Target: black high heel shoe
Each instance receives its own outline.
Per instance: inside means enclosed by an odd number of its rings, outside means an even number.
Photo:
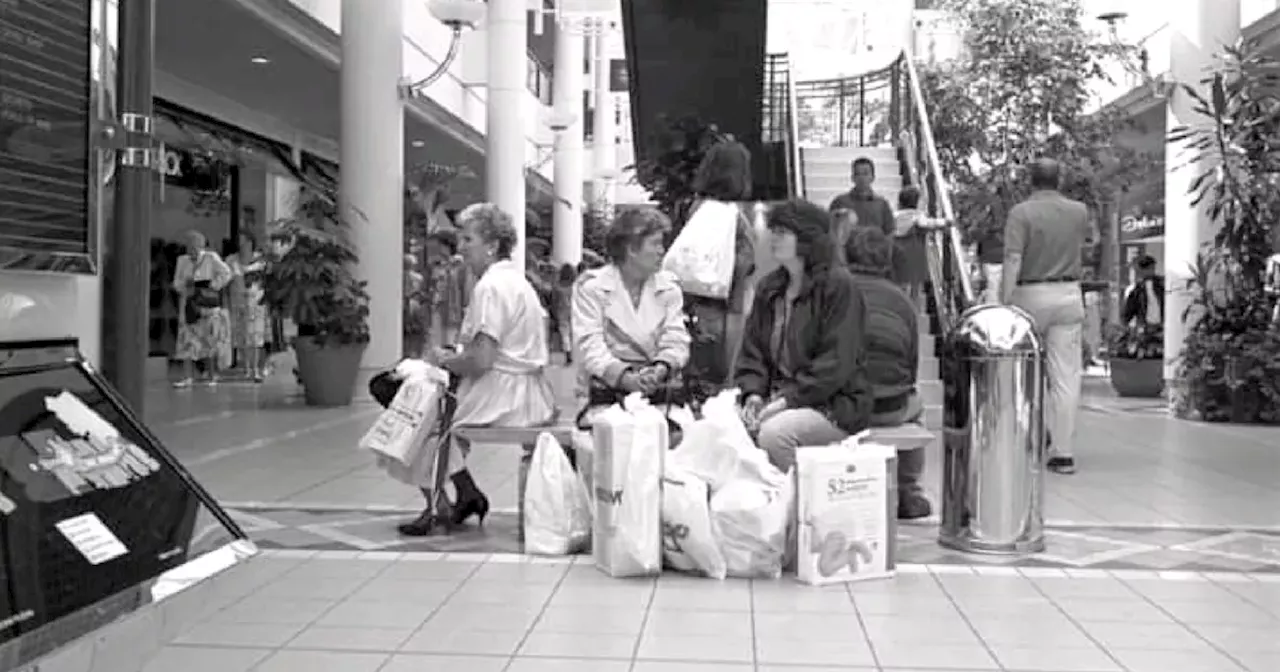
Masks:
[[[409,537],[422,537],[429,536],[439,528],[448,528],[450,523],[448,518],[436,514],[429,509],[422,512],[414,521],[400,525],[396,528],[401,535]]]
[[[453,507],[450,523],[455,527],[460,527],[473,515],[477,516],[479,526],[483,527],[484,520],[490,510],[490,503],[487,497],[482,493],[478,491],[465,498],[459,497],[459,501]]]

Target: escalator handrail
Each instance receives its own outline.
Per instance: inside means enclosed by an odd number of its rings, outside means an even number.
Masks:
[[[975,304],[976,298],[968,272],[964,265],[965,254],[956,223],[955,214],[949,190],[942,175],[941,164],[925,103],[917,69],[909,53],[904,52],[901,60],[907,72],[907,78],[912,104],[916,111],[920,125],[920,137],[915,140],[922,143],[929,166],[926,172],[928,176],[934,183],[939,199],[939,205],[942,217],[951,224],[945,230],[946,243],[950,246],[953,260],[957,267],[953,270],[959,291],[962,311]]]
[[[792,198],[804,198],[805,192],[804,173],[799,138],[798,107],[798,99],[794,69],[788,58],[787,65],[787,116],[788,120],[787,131],[787,149],[792,170],[791,180]]]

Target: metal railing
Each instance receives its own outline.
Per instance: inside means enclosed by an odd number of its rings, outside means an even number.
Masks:
[[[890,143],[893,139],[894,111],[899,105],[900,80],[898,62],[879,70],[851,77],[800,82],[796,84],[796,115],[803,120],[798,126],[799,141],[804,144],[827,147],[870,146]]]
[[[803,196],[803,187],[798,138],[795,90],[795,83],[788,54],[771,54],[766,57],[762,98],[762,119],[761,138],[764,143],[779,145],[783,153],[781,158],[784,165],[786,177],[786,194],[789,199]]]
[[[916,179],[927,199],[927,206],[931,215],[945,219],[951,225],[932,232],[926,248],[939,326],[945,333],[957,320],[960,314],[977,302],[967,266],[961,234],[947,184],[942,173],[942,167],[927,111],[927,102],[924,98],[919,74],[909,54],[904,53],[893,67],[902,83],[906,85],[908,95],[901,97],[901,108],[895,113],[897,132],[910,170],[916,170]]]

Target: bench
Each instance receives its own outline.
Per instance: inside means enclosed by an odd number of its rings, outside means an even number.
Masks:
[[[573,434],[578,430],[572,418],[560,418],[548,425],[529,427],[460,426],[453,429],[453,435],[470,443],[484,443],[504,445],[517,445],[521,448],[517,487],[518,533],[522,544],[524,540],[524,501],[529,469],[539,435],[545,432],[550,434],[560,443],[571,463],[576,467],[576,455],[572,445]]]
[[[876,427],[868,430],[867,441],[893,446],[899,452],[907,451],[926,447],[936,439],[937,435],[932,431],[917,423],[908,423],[894,427]]]

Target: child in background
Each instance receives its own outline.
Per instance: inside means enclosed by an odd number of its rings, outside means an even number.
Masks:
[[[572,363],[571,303],[573,288],[579,273],[577,268],[573,265],[565,263],[559,269],[556,283],[552,289],[552,301],[551,310],[553,321],[553,329],[557,338],[556,342],[564,354],[566,364]]]

